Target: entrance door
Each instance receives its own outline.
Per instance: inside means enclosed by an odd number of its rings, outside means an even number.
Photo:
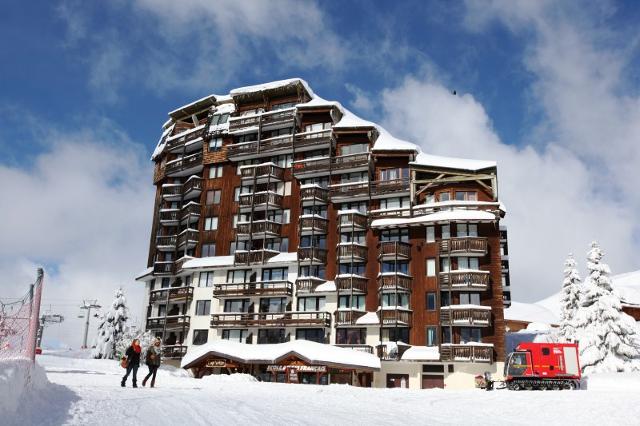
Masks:
[[[423,375],[422,378],[422,389],[443,388],[444,388],[444,376],[432,375]]]
[[[387,374],[387,380],[386,387],[389,388],[402,388],[400,387],[408,388],[409,384],[409,374]]]

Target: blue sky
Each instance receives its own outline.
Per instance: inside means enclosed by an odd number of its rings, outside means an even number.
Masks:
[[[507,204],[514,299],[535,301],[558,290],[562,277],[562,262],[573,251],[581,267],[590,240],[600,240],[615,274],[640,269],[639,185],[640,147],[640,31],[640,9],[636,2],[597,1],[579,2],[490,0],[449,2],[421,1],[265,1],[145,0],[98,2],[62,0],[5,4],[0,19],[1,54],[0,75],[0,198],[10,201],[0,211],[0,234],[12,243],[0,247],[0,296],[20,295],[40,264],[48,265],[49,289],[44,296],[61,310],[89,296],[107,303],[117,285],[125,287],[140,317],[142,288],[130,278],[145,267],[153,199],[150,156],[169,110],[211,93],[227,93],[231,88],[296,76],[302,77],[324,98],[338,100],[365,118],[379,122],[397,136],[409,139],[434,154],[498,160],[501,198]],[[73,343],[73,321],[55,336],[59,341]]]

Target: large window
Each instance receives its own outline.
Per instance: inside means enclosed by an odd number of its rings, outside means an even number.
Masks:
[[[409,307],[409,295],[405,293],[383,293],[381,296],[382,307],[394,307],[396,306],[408,309]]]
[[[254,282],[256,281],[257,273],[253,272],[250,269],[246,270],[227,270],[227,283],[237,283]]]
[[[207,343],[208,339],[208,330],[206,329],[201,329],[199,330],[194,330],[193,333],[193,339],[192,341],[193,345],[202,345]]]
[[[200,274],[199,283],[199,287],[211,287],[213,286],[214,278],[214,273],[215,272],[212,271],[208,272],[201,272]]]
[[[200,300],[196,301],[196,310],[195,314],[196,316],[200,316],[209,315],[210,313],[211,301],[209,300]]]
[[[366,344],[366,328],[337,328],[336,331],[336,344],[349,345],[362,345]]]
[[[365,310],[365,295],[340,295],[338,299],[338,308],[345,309],[350,309]]]
[[[438,345],[437,336],[437,327],[433,326],[430,326],[426,327],[426,346],[436,346]]]
[[[218,204],[220,203],[221,195],[221,190],[210,190],[206,192],[206,204],[209,205]]]
[[[395,241],[408,242],[409,240],[408,229],[404,228],[405,229],[399,229],[389,229],[381,231],[380,236],[380,241]]]
[[[297,300],[297,310],[302,312],[303,311],[323,311],[325,306],[325,300],[326,300],[325,296],[320,296],[318,297],[299,297]]]
[[[226,123],[229,117],[229,114],[217,114],[212,116],[211,125],[214,126],[224,124]]]
[[[428,292],[427,294],[426,292],[426,308],[427,310],[432,311],[436,310],[437,306],[436,293],[432,292]]]
[[[433,226],[427,226],[426,229],[426,242],[429,243],[435,242],[435,227]]]
[[[326,123],[317,123],[305,125],[304,130],[306,132],[313,132],[323,130],[330,130],[331,128],[332,123],[328,122]]]
[[[390,168],[388,169],[384,169],[380,170],[380,180],[385,181],[403,179],[408,179],[409,175],[409,168]]]
[[[224,307],[224,313],[249,312],[250,301],[249,299],[231,299],[225,300]]]
[[[202,257],[208,257],[215,256],[216,250],[216,244],[214,243],[207,243],[202,245]]]
[[[222,330],[222,339],[225,340],[235,341],[241,343],[245,343],[248,335],[248,329],[239,329],[237,330]]]
[[[382,341],[393,342],[400,341],[404,343],[409,343],[409,329],[404,327],[396,327],[392,328],[382,328]]]
[[[355,232],[341,233],[340,236],[340,241],[344,243],[356,243],[363,244],[366,242],[366,238],[365,233],[364,231],[353,231]]]
[[[299,247],[311,247],[322,248],[322,249],[326,248],[326,236],[322,235],[310,236],[312,235],[304,235],[300,237],[300,242]]]
[[[214,216],[213,217],[209,217],[205,218],[205,223],[204,230],[206,231],[217,230],[218,226],[218,217]]]
[[[361,153],[365,153],[369,151],[369,146],[366,142],[361,144],[356,144],[344,145],[339,148],[340,152],[340,155],[347,155]]]
[[[436,262],[435,258],[430,258],[426,259],[426,276],[431,277],[435,277],[436,275]]]
[[[283,297],[276,297],[272,298],[260,298],[260,312],[265,313],[277,313],[286,311],[287,302],[287,298]]]
[[[305,265],[299,267],[298,277],[314,277],[324,279],[326,270],[324,265]]]
[[[460,339],[461,343],[480,342],[482,341],[482,333],[481,329],[477,328],[465,327],[460,327]]]
[[[449,327],[442,327],[442,343],[452,343],[451,330]]]
[[[381,263],[381,272],[384,273],[394,273],[392,272],[399,273],[408,274],[408,262],[400,262],[386,261]]]
[[[474,191],[456,191],[455,194],[455,199],[458,201],[477,201],[477,193]]]
[[[221,165],[213,165],[209,166],[209,171],[208,175],[209,179],[218,178],[222,177],[223,173],[223,166]]]
[[[325,334],[323,329],[296,329],[296,340],[306,340],[313,341],[319,343],[325,343]]]
[[[213,152],[218,151],[222,148],[223,143],[223,139],[220,137],[214,137],[210,139],[209,144],[209,152]]]
[[[286,341],[285,334],[285,329],[258,329],[258,344],[268,344],[283,343]]]
[[[320,216],[326,219],[327,217],[327,206],[304,206],[303,209],[302,214],[305,215],[312,215],[312,214]]]
[[[457,233],[456,236],[459,237],[477,237],[478,235],[478,231],[477,224],[472,224],[458,223],[456,226]]]
[[[364,276],[365,270],[366,265],[361,263],[339,263],[339,274],[348,274],[359,275]]]
[[[441,228],[441,238],[444,239],[450,239],[450,225],[442,225]]]
[[[271,268],[262,270],[262,281],[280,281],[287,280],[288,276],[288,268]]]
[[[480,305],[480,293],[471,293],[463,292],[459,294],[460,300],[460,304],[463,305],[471,304],[474,305]]]
[[[385,198],[380,200],[380,209],[389,209],[406,208],[410,206],[409,197],[394,197],[390,198]]]
[[[460,256],[462,257],[457,257],[457,262],[459,271],[460,270],[479,270],[479,259],[476,257],[466,257]]]
[[[339,210],[356,210],[362,213],[367,213],[368,205],[366,201],[362,201],[360,202],[348,202],[340,204]]]

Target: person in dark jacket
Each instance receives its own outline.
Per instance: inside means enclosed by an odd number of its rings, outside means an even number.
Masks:
[[[126,373],[121,382],[121,386],[125,387],[127,378],[131,372],[133,372],[132,379],[133,388],[137,388],[137,371],[139,366],[141,353],[141,347],[138,339],[134,339],[130,347],[126,349],[125,356],[127,362]]]
[[[143,387],[146,386],[147,380],[151,377],[150,387],[153,388],[155,384],[156,374],[159,367],[161,363],[161,350],[160,348],[161,342],[159,338],[155,340],[154,344],[147,349],[146,358],[146,363],[149,369],[148,375],[144,378],[142,383]]]

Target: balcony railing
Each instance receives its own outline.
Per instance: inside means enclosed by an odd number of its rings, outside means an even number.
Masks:
[[[409,243],[400,241],[384,241],[379,243],[379,258],[396,258],[405,260],[410,258],[411,254],[411,246]]]
[[[324,204],[328,203],[329,199],[329,190],[318,186],[314,186],[306,187],[302,186],[300,190],[300,197],[303,202],[313,202],[313,201]]]
[[[163,198],[167,200],[179,200],[182,195],[182,189],[183,185],[179,184],[166,184],[162,186],[161,193]]]
[[[327,219],[314,215],[300,216],[300,228],[301,232],[308,232],[327,233],[328,229],[328,223]]]
[[[344,261],[354,260],[359,261],[366,261],[368,254],[368,250],[367,246],[354,243],[340,243],[338,246],[338,256],[339,260]]]
[[[216,284],[214,285],[213,296],[216,297],[246,296],[263,296],[267,295],[280,296],[291,296],[293,292],[293,284],[288,281],[265,281],[263,282],[239,283],[230,283]]]
[[[470,362],[482,362],[493,363],[493,346],[486,344],[481,345],[467,344],[440,344],[440,353],[441,361]]]
[[[468,305],[459,305],[461,306],[451,305],[453,306],[441,307],[440,310],[440,320],[442,325],[461,326],[489,326],[491,323],[491,311],[490,307],[479,306],[475,307],[468,307]]]
[[[332,170],[343,170],[348,169],[363,168],[368,167],[369,163],[369,153],[357,153],[355,154],[351,154],[334,157],[331,162],[331,166]]]
[[[168,151],[175,151],[181,149],[186,144],[203,136],[204,125],[188,130],[184,132],[184,135],[173,137],[167,140],[165,149]]]
[[[200,216],[201,212],[201,205],[198,203],[193,202],[189,202],[189,203],[183,206],[181,210],[181,220],[184,220],[186,217],[190,215],[195,216]]]
[[[439,274],[440,285],[441,289],[446,289],[462,291],[470,290],[471,291],[485,290],[488,288],[490,275],[489,271],[452,271],[450,272],[444,272]]]
[[[176,235],[170,235],[168,236],[158,236],[156,239],[156,245],[158,250],[165,251],[174,251],[177,241]]]
[[[273,192],[270,191],[266,192],[262,192],[246,194],[241,194],[239,198],[239,204],[241,208],[249,208],[253,206],[254,208],[259,207],[265,207],[270,206],[274,208],[281,208],[282,204],[283,196]]]
[[[373,196],[378,195],[395,194],[409,191],[409,179],[393,179],[386,181],[377,181],[371,182],[371,195]]]
[[[331,323],[331,315],[327,312],[290,312],[266,313],[230,313],[216,314],[212,315],[211,327],[285,327],[314,326],[329,327]]]
[[[369,182],[356,182],[354,183],[336,184],[330,186],[330,194],[331,198],[359,197],[368,196],[369,194]]]
[[[281,223],[276,222],[269,220],[259,220],[251,222],[239,222],[237,225],[237,231],[239,235],[247,236],[251,234],[267,234],[275,236],[280,235],[282,226]]]
[[[338,223],[341,228],[353,228],[366,229],[368,225],[367,217],[363,214],[354,212],[344,213],[339,212],[339,218]]]
[[[395,290],[404,291],[412,291],[412,282],[413,278],[411,276],[400,273],[386,273],[378,276],[377,280],[378,282],[378,287],[380,291],[391,291]]]
[[[161,210],[159,213],[159,220],[161,224],[171,224],[175,225],[179,221],[180,213],[177,209],[172,209],[168,210]]]
[[[411,346],[403,344],[388,342],[389,343],[376,345],[377,355],[381,360],[396,361],[401,360],[403,355]]]
[[[289,124],[293,124],[296,115],[296,111],[295,107],[290,109],[286,109],[266,112],[261,115],[262,121],[262,126],[267,127],[276,125]]]
[[[303,160],[293,161],[292,166],[293,174],[297,176],[304,174],[310,173],[321,172],[328,172],[330,168],[331,164],[331,159],[328,157],[320,157],[318,158],[312,158]]]
[[[259,250],[253,250],[249,251],[241,250],[236,250],[234,254],[234,262],[239,264],[263,263],[280,253],[278,251],[267,249],[261,249]]]
[[[177,345],[170,345],[162,347],[162,357],[169,359],[176,359],[181,358],[186,354],[187,350],[187,346]]]
[[[296,149],[305,148],[309,147],[318,148],[323,147],[332,143],[333,141],[331,128],[326,130],[324,130],[313,132],[308,132],[295,135],[294,141],[294,145]]]
[[[185,302],[193,298],[193,294],[194,288],[190,286],[186,286],[184,287],[174,287],[168,289],[168,297],[169,301],[174,302]]]
[[[172,261],[158,261],[154,263],[154,274],[157,275],[172,275],[174,272],[174,262]]]
[[[380,318],[383,325],[394,324],[407,325],[411,324],[412,312],[407,310],[397,309],[383,309],[378,311],[378,317]]]
[[[241,175],[242,179],[254,179],[263,180],[268,179],[276,181],[282,181],[284,177],[284,169],[272,163],[266,163],[264,164],[255,165],[249,166],[243,166],[241,169]]]
[[[154,290],[150,292],[149,303],[154,303],[163,302],[167,300],[168,293],[168,289],[166,288],[164,289]]]
[[[356,325],[356,321],[367,313],[365,311],[351,310],[338,310],[334,312],[336,325]]]
[[[179,234],[177,241],[178,247],[186,246],[189,247],[193,247],[198,243],[199,235],[197,230],[190,229],[186,229]]]
[[[190,317],[186,315],[173,315],[165,317],[165,329],[174,329],[189,328],[190,324]]]
[[[458,238],[444,239],[440,241],[440,252],[452,254],[459,253],[469,253],[485,255],[487,254],[487,239],[480,237],[456,237]]]
[[[202,165],[203,158],[202,151],[197,153],[193,154],[167,163],[165,167],[165,175],[170,176]]]
[[[372,354],[374,353],[374,349],[373,347],[369,345],[349,344],[336,344],[335,346],[362,352],[364,352]]]
[[[185,199],[189,199],[197,196],[201,193],[202,189],[202,178],[193,176],[188,179],[183,186],[183,193]]]
[[[312,261],[318,263],[326,263],[327,259],[327,251],[328,250],[314,247],[302,247],[298,249],[298,260],[302,262],[305,261]]]
[[[335,282],[338,292],[351,292],[365,294],[367,293],[368,278],[356,275],[340,275],[335,277]]]
[[[191,256],[184,256],[179,259],[175,261],[175,272],[176,274],[181,272],[183,268],[184,263],[194,258]]]
[[[229,145],[227,147],[227,156],[231,159],[235,157],[250,156],[262,153],[269,153],[284,150],[292,150],[293,136],[289,135],[285,135],[258,141],[246,142]]]
[[[326,282],[326,280],[320,278],[314,277],[298,277],[296,280],[296,288],[298,293],[313,293],[318,286]]]

